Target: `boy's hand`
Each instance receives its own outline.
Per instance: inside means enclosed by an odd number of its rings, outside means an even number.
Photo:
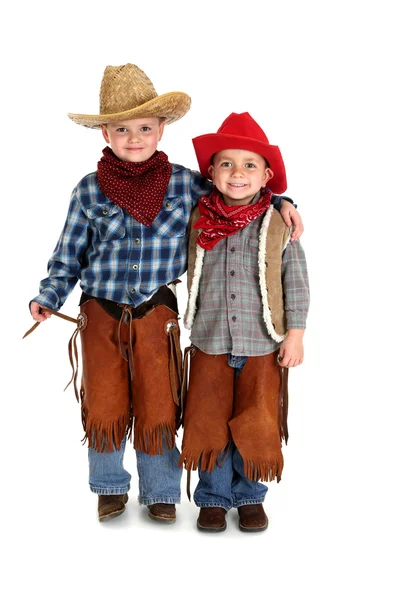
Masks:
[[[290,241],[292,242],[300,238],[304,230],[304,228],[301,217],[297,210],[289,201],[283,200],[282,203],[280,213],[287,226],[289,227],[293,226],[293,228]]]
[[[43,307],[38,303],[33,301],[32,303],[31,301],[30,308],[31,314],[34,320],[40,323],[51,317],[51,314],[45,310],[45,307]]]
[[[288,368],[300,365],[303,361],[304,355],[303,340],[304,330],[293,329],[288,331],[288,335],[282,343],[279,349],[278,358],[278,362],[279,366]]]

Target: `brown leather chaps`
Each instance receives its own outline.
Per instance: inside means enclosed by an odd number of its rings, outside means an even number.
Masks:
[[[224,458],[224,454],[233,441],[244,461],[245,475],[251,480],[271,481],[276,478],[280,479],[283,467],[283,457],[281,447],[281,441],[287,431],[286,418],[282,403],[282,369],[276,364],[276,353],[257,357],[249,357],[237,379],[234,378],[234,369],[228,365],[227,355],[209,355],[196,348],[191,358],[189,386],[184,411],[184,432],[180,465],[189,470],[199,468],[203,470],[212,471]]]
[[[177,422],[179,418],[179,392],[181,384],[181,353],[179,345],[179,328],[176,313],[165,306],[156,306],[141,318],[132,317],[132,310],[125,306],[120,321],[112,316],[95,300],[90,300],[81,305],[81,318],[84,322],[80,329],[81,337],[83,370],[81,396],[82,421],[88,445],[100,452],[109,452],[119,448],[125,435],[131,436],[133,428],[135,449],[154,455],[162,453],[163,441],[168,449],[174,448]]]

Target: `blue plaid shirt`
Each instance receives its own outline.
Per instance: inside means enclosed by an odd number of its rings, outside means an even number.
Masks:
[[[187,228],[191,211],[201,196],[210,194],[212,184],[195,171],[173,164],[173,170],[161,210],[149,228],[137,221],[126,211],[111,201],[99,188],[96,173],[92,173],[83,178],[73,191],[66,221],[57,245],[48,264],[48,277],[41,281],[39,294],[33,300],[46,307],[59,310],[78,281],[83,291],[92,296],[130,305],[137,306],[150,298],[162,285],[172,282],[185,272],[187,267]],[[274,204],[279,210],[281,197],[274,197]]]

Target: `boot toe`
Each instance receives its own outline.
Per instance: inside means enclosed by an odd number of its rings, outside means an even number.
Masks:
[[[197,522],[197,528],[201,531],[214,533],[219,532],[225,531],[227,526],[225,518],[226,512],[223,508],[219,507],[201,507],[199,515]]]
[[[123,494],[119,495],[99,495],[98,500],[98,517],[100,521],[108,520],[116,517],[122,514],[125,510],[125,506],[128,501],[128,494]]]
[[[239,518],[239,526],[240,530],[247,532],[254,532],[265,531],[268,526],[268,518],[263,508],[262,504],[254,504],[242,506],[238,508]]]
[[[172,523],[176,521],[176,511],[175,504],[160,503],[156,503],[148,506],[148,513],[149,517],[155,520],[167,523]]]

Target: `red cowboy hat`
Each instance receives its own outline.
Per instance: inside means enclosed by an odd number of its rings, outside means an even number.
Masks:
[[[268,162],[274,174],[273,178],[268,181],[267,186],[273,193],[280,194],[284,193],[287,188],[285,166],[278,146],[270,145],[267,137],[261,128],[248,112],[239,114],[231,113],[223,123],[215,134],[205,134],[192,139],[201,174],[210,180],[208,169],[213,154],[222,150],[233,149],[240,149],[252,151],[264,157]]]

